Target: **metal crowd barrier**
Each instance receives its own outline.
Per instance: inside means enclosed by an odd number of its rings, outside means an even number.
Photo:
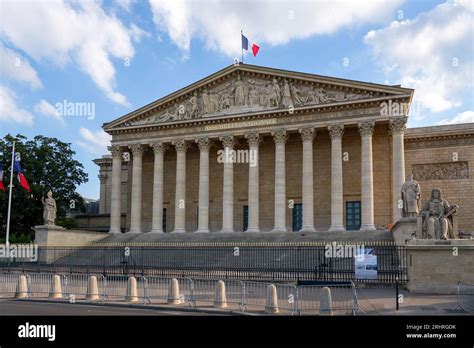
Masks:
[[[17,289],[18,278],[20,274],[16,273],[1,273],[0,275],[0,279],[1,289],[0,294],[10,295],[15,293]]]
[[[277,294],[279,312],[292,315],[317,314],[320,309],[320,302],[323,285],[302,285],[280,284],[274,284]],[[232,280],[225,280],[226,303],[243,311],[260,311],[266,307],[268,286],[272,283]],[[177,278],[179,286],[179,302],[193,307],[211,305],[215,302],[216,285],[219,279],[194,279],[188,277],[184,278]],[[172,278],[151,276],[136,276],[138,298],[144,303],[164,303],[168,301],[170,283]],[[332,302],[333,314],[356,315],[358,310],[357,297],[354,283],[340,285],[336,284],[326,285],[331,288]],[[126,294],[129,277],[125,275],[96,275],[100,298],[104,301],[122,301]],[[86,299],[89,275],[79,274],[62,274],[61,281],[63,299],[68,300],[73,298]],[[28,295],[39,297],[49,295],[54,274],[46,273],[32,273],[27,275]],[[20,273],[0,273],[0,294],[15,294]],[[462,287],[460,282],[458,289],[458,299],[462,294]],[[473,285],[464,284],[473,288]]]
[[[471,284],[462,282],[458,282],[457,289],[457,303],[459,307],[468,312],[474,312],[474,284]]]

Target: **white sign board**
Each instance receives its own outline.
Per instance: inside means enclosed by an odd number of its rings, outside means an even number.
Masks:
[[[377,279],[377,257],[373,248],[365,248],[358,251],[354,258],[355,266],[355,279]]]

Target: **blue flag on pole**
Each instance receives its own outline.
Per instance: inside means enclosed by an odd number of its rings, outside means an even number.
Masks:
[[[242,41],[242,49],[248,50],[248,39],[242,34],[241,33]]]

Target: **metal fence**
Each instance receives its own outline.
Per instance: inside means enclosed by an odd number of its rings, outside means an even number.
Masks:
[[[459,307],[468,312],[473,312],[474,314],[474,284],[470,284],[462,282],[458,282],[457,291],[457,303]]]
[[[289,315],[311,315],[318,314],[321,308],[321,301],[323,285],[314,286],[274,283],[277,296],[277,307],[279,313]],[[226,308],[237,311],[258,312],[266,311],[268,286],[272,283],[261,282],[232,280],[225,280]],[[177,279],[179,288],[178,305],[204,308],[214,306],[216,299],[216,285],[219,279],[195,279],[187,277]],[[28,297],[49,297],[51,290],[51,283],[55,274],[45,273],[0,273],[0,295],[4,297],[13,297],[17,289],[17,285],[20,275],[26,275],[28,288]],[[146,304],[168,304],[169,289],[171,278],[151,276],[137,276],[137,296],[140,302]],[[353,283],[345,284],[328,284],[332,295],[332,308],[335,315],[356,315],[358,306],[355,287]],[[125,300],[129,277],[124,275],[96,275],[100,300],[107,301],[121,302]],[[84,274],[60,274],[62,299],[66,301],[85,300],[87,295],[89,276]]]
[[[114,274],[152,276],[208,278],[278,281],[291,281],[302,280],[321,281],[391,283],[407,281],[406,253],[404,246],[396,246],[389,242],[378,242],[333,244],[313,243],[168,243],[142,246],[126,245],[99,245],[80,247],[39,247],[38,258],[35,262],[23,262],[13,259],[0,261],[0,268],[34,272],[98,273],[106,275]],[[347,253],[362,245],[376,260],[376,264],[369,266],[376,271],[372,276],[367,276],[368,272],[358,274],[360,266],[356,266],[356,257]],[[337,254],[337,248],[342,248],[343,254]]]

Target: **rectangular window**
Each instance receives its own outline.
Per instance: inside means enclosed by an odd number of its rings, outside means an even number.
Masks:
[[[243,208],[243,231],[246,231],[248,228],[248,205],[244,205]]]
[[[163,208],[163,215],[162,226],[163,232],[167,233],[166,227],[167,229],[167,208]]]
[[[302,203],[295,203],[293,207],[292,218],[292,230],[295,231],[300,231],[302,227],[302,213],[303,207]]]
[[[346,202],[346,229],[349,230],[359,230],[361,226],[361,202],[359,201],[354,201],[350,202]]]

